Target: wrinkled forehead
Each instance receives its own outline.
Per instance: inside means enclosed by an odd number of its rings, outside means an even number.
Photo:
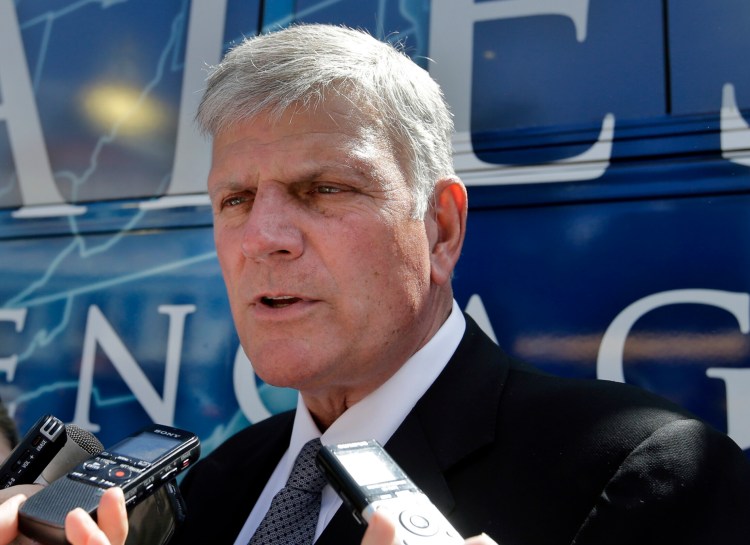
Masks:
[[[274,171],[286,178],[293,173],[321,171],[334,172],[356,171],[384,188],[406,187],[406,178],[403,169],[382,122],[362,112],[348,108],[345,100],[338,99],[312,108],[290,109],[280,117],[261,115],[236,123],[218,133],[214,138],[211,174],[209,178],[209,190],[213,188],[217,181],[226,182],[227,178],[234,178]]]

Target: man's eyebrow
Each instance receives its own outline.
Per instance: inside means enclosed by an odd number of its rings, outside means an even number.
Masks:
[[[335,182],[349,180],[357,180],[363,184],[369,183],[371,179],[366,170],[359,165],[336,161],[331,163],[308,165],[310,166],[300,165],[292,169],[286,176],[286,183],[297,185],[307,183],[325,181]],[[218,193],[244,191],[254,184],[254,180],[249,177],[245,179],[231,178],[219,181],[209,187],[207,192],[211,201]]]
[[[361,170],[342,164],[323,166],[324,167],[316,166],[309,169],[301,168],[287,173],[284,180],[291,187],[302,187],[306,184],[327,183],[344,183],[349,182],[358,185],[366,183],[368,178]]]
[[[364,181],[369,180],[368,170],[361,165],[356,161],[348,162],[337,161],[333,162],[313,165],[306,171],[303,166],[299,172],[294,173],[293,178],[302,181],[315,181],[324,180],[331,175],[336,176],[356,177]]]
[[[247,188],[247,184],[244,183],[235,179],[230,179],[232,180],[223,181],[213,184],[208,188],[207,192],[211,200],[216,195],[225,192],[230,192],[239,191]]]

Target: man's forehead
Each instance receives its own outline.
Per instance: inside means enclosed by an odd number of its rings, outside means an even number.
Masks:
[[[311,160],[319,159],[324,165],[329,160],[332,166],[337,162],[356,164],[362,162],[380,162],[393,152],[388,136],[381,123],[374,123],[360,115],[346,116],[320,108],[315,110],[297,111],[278,119],[261,116],[236,122],[217,134],[213,140],[213,162],[256,158],[260,159],[269,154],[276,153],[296,155],[298,160],[308,154],[312,155]]]

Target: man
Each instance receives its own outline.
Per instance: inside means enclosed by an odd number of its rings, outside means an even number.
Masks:
[[[249,543],[290,472],[295,457],[308,440],[319,436],[324,444],[377,438],[465,537],[485,532],[501,543],[745,543],[749,534],[750,473],[743,453],[731,440],[664,401],[629,387],[596,381],[574,381],[546,376],[506,357],[454,304],[450,277],[460,254],[466,226],[467,192],[451,166],[451,118],[436,84],[404,55],[360,32],[324,25],[300,26],[248,40],[230,52],[210,76],[197,120],[213,138],[213,163],[207,186],[213,207],[216,246],[241,344],[264,382],[300,390],[298,410],[258,423],[231,439],[190,472],[182,485],[190,515],[175,543]],[[324,492],[315,536],[319,544],[360,542],[362,531],[331,489]]]
[[[323,444],[377,438],[464,537],[485,533],[503,544],[745,543],[750,532],[750,464],[733,441],[666,401],[631,387],[600,381],[578,381],[548,376],[507,357],[454,303],[450,280],[466,234],[467,192],[451,167],[451,118],[437,85],[402,53],[362,33],[325,24],[294,27],[246,41],[230,52],[210,76],[197,121],[213,138],[213,159],[208,188],[213,208],[216,247],[240,341],[259,376],[267,383],[299,389],[298,410],[272,417],[237,434],[196,465],[181,483],[189,515],[172,543],[250,544],[287,479],[304,444],[319,437]],[[330,487],[324,489],[308,544],[393,544],[397,519],[377,514],[364,533]],[[103,531],[115,544],[121,535],[112,512],[117,498],[107,497]],[[74,513],[71,527],[96,532],[93,522]],[[466,543],[493,544],[486,534]]]

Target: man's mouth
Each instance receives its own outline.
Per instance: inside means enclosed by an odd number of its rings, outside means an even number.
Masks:
[[[300,301],[301,299],[292,296],[264,297],[260,300],[262,304],[271,308],[284,308],[289,306],[295,303]]]

